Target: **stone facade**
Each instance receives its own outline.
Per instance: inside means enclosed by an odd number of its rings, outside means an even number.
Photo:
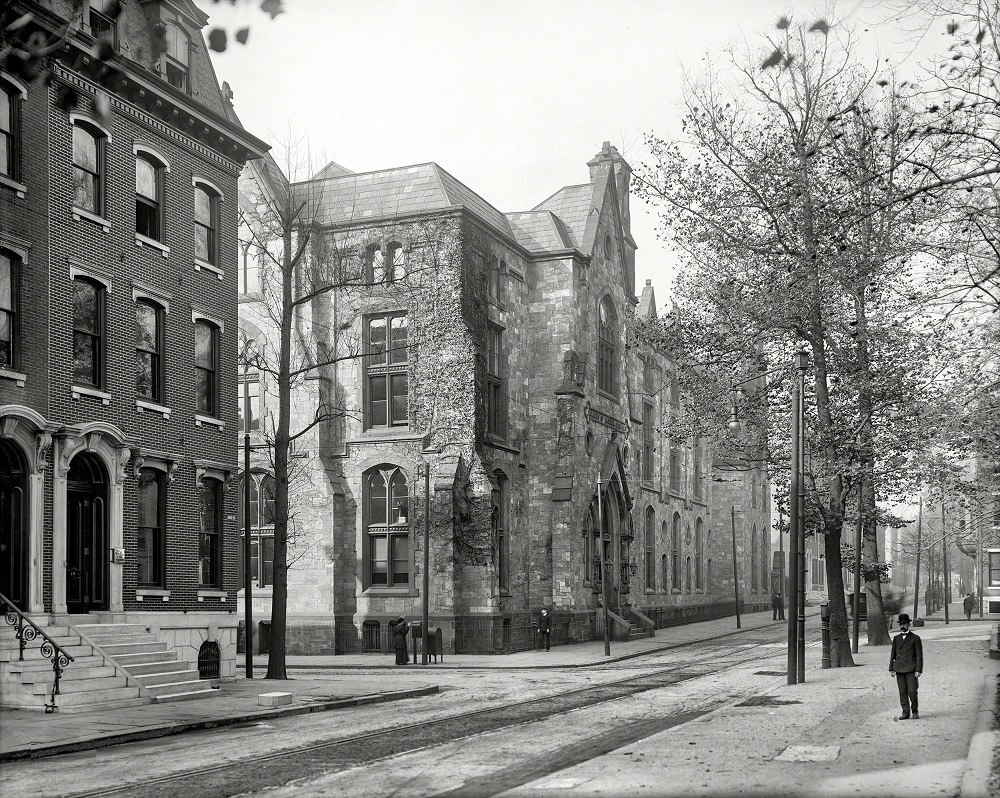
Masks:
[[[190,2],[122,3],[119,17],[99,20],[85,3],[15,1],[28,27],[10,35],[47,38],[74,22],[65,45],[49,58],[45,75],[32,78],[0,71],[0,87],[12,101],[14,126],[7,143],[14,155],[0,176],[0,280],[5,280],[5,334],[14,331],[0,363],[0,502],[5,515],[1,522],[0,591],[26,612],[56,615],[84,613],[124,622],[143,622],[186,646],[214,639],[223,651],[223,675],[234,675],[236,574],[235,493],[225,488],[236,470],[236,447],[228,432],[235,423],[236,306],[237,179],[244,160],[260,157],[268,146],[220,115],[225,103],[200,32],[208,18]],[[199,322],[211,325],[214,344],[212,407],[199,409],[194,330]],[[188,40],[185,63],[169,74],[166,55],[155,55],[154,41],[169,27]],[[196,245],[196,195],[202,189],[210,197],[212,241],[203,252]],[[140,354],[136,341],[139,304],[156,314],[156,329]],[[156,511],[140,522],[140,483],[144,478],[157,481]],[[138,169],[146,158],[157,176],[147,204],[137,199]],[[215,496],[210,542],[202,536],[205,512],[196,497],[207,483]],[[136,380],[142,361],[156,387]],[[95,142],[92,162],[76,137]],[[81,298],[80,283],[97,297],[92,306]]]
[[[683,406],[671,356],[639,338],[631,321],[635,314],[656,314],[653,286],[634,292],[636,244],[629,228],[629,165],[607,143],[589,163],[589,182],[562,188],[530,211],[503,214],[434,163],[358,175],[333,164],[294,189],[306,202],[313,236],[324,242],[310,258],[309,279],[328,288],[309,307],[308,326],[317,349],[336,357],[296,399],[297,410],[308,417],[317,406],[340,409],[318,431],[302,467],[310,501],[295,512],[308,518],[294,551],[324,551],[324,557],[296,559],[289,573],[289,627],[334,629],[332,641],[319,634],[291,632],[288,651],[385,651],[388,621],[400,615],[418,621],[422,610],[424,539],[428,540],[430,626],[442,628],[446,651],[504,651],[533,645],[532,621],[541,605],[553,610],[555,642],[586,640],[602,634],[600,553],[606,550],[605,593],[615,636],[627,635],[630,623],[649,629],[733,613],[737,594],[742,607],[770,606],[770,511],[766,475],[758,471],[725,471],[714,464],[712,441],[670,441],[668,419]]]

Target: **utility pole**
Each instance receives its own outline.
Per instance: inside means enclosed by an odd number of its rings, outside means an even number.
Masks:
[[[243,496],[244,536],[243,543],[244,565],[243,569],[245,630],[245,678],[253,680],[253,638],[252,585],[251,560],[252,554],[251,531],[251,501],[252,475],[250,469],[250,435],[247,431],[244,436],[244,489]],[[248,405],[247,412],[248,416],[251,411]]]
[[[918,519],[916,549],[916,561],[914,591],[914,598],[913,619],[919,618],[918,609],[920,579],[921,542],[922,522],[922,495],[919,500],[918,509]]]
[[[804,382],[808,359],[807,352],[801,348],[796,354],[796,363],[798,395],[797,411],[798,421],[798,454],[797,458],[798,478],[798,500],[797,504],[798,524],[798,536],[797,547],[799,566],[797,610],[797,678],[799,683],[805,683],[805,593],[806,571],[805,542],[805,451]]]
[[[941,518],[942,524],[942,567],[943,581],[942,590],[942,599],[944,607],[944,616],[946,625],[949,624],[949,609],[948,605],[950,594],[950,575],[948,569],[948,565],[947,552],[948,542],[945,518],[945,506],[944,495],[942,492]]]
[[[740,596],[737,563],[736,520],[735,522],[736,510],[736,505],[732,505],[731,516],[732,540],[733,562],[735,607],[736,617],[736,628],[741,629],[741,622],[739,606]]]
[[[789,513],[790,530],[789,535],[789,563],[787,653],[787,685],[798,684],[797,671],[797,649],[798,581],[799,577],[798,558],[799,526],[799,453],[800,421],[798,409],[800,400],[800,390],[797,378],[794,378],[791,392],[791,425]]]
[[[429,541],[430,519],[430,461],[424,461],[424,512],[422,582],[422,605],[421,628],[422,639],[421,652],[421,664],[426,666],[428,659],[427,652],[429,637]]]
[[[863,523],[862,505],[863,499],[863,470],[859,475],[858,492],[857,521],[855,535],[855,557],[853,603],[852,636],[852,653],[858,653],[859,639],[860,611],[861,579],[861,558]]]
[[[601,577],[601,589],[604,625],[604,656],[610,656],[610,633],[607,586],[608,579],[604,535],[602,496],[602,480],[599,473],[597,483],[598,519]]]

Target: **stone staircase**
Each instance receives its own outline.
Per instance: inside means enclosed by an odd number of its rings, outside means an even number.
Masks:
[[[201,679],[197,667],[178,659],[177,653],[149,632],[144,625],[107,622],[94,622],[93,616],[86,616],[74,623],[74,627],[103,652],[142,689],[143,694],[154,703],[160,703],[211,697],[219,694],[217,680]]]
[[[200,680],[197,668],[178,659],[176,652],[150,634],[144,625],[96,622],[92,616],[75,616],[66,620],[51,621],[48,616],[41,615],[30,618],[74,660],[63,670],[55,703],[60,712],[86,711],[143,704],[211,697],[219,694],[216,680]],[[49,703],[54,676],[51,660],[42,656],[40,648],[45,639],[39,635],[25,647],[23,662],[18,660],[19,647],[14,628],[0,622],[0,706],[41,710]]]
[[[628,640],[630,641],[640,639],[645,639],[652,636],[640,624],[630,620],[629,623],[629,629]]]

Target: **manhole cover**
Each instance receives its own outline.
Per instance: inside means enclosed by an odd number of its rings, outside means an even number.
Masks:
[[[788,671],[777,671],[761,670],[754,672],[754,675],[777,676],[786,676]]]
[[[839,757],[840,746],[823,746],[793,745],[784,749],[775,759],[783,761],[808,762],[817,762],[834,761]]]
[[[763,707],[789,705],[802,703],[801,701],[793,699],[781,699],[766,695],[752,697],[735,705],[737,707]]]

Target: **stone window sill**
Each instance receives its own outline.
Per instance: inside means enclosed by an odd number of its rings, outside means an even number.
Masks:
[[[84,220],[100,225],[105,233],[109,233],[111,229],[110,222],[103,217],[90,211],[74,206],[73,205],[72,212],[73,219],[77,221]]]
[[[369,588],[363,591],[363,595],[367,597],[416,597],[417,593],[409,588],[380,588]]]
[[[27,186],[4,175],[0,175],[0,185],[13,190],[17,198],[25,198],[27,190]]]
[[[220,282],[224,277],[224,271],[215,265],[203,260],[196,258],[193,265],[195,270],[204,270],[215,274]]]
[[[135,242],[138,247],[147,246],[154,249],[159,250],[164,258],[169,257],[170,252],[170,248],[157,240],[150,238],[137,232],[135,235]]]
[[[208,588],[199,588],[197,592],[197,598],[198,602],[203,602],[205,598],[218,598],[220,602],[225,603],[227,596],[227,591]]]
[[[73,385],[71,389],[72,394],[72,398],[76,400],[83,396],[100,399],[104,405],[110,405],[112,394],[100,390],[95,388]]]
[[[221,420],[213,417],[197,414],[195,414],[195,425],[198,426],[206,425],[215,427],[220,430],[224,429],[224,422]]]
[[[146,598],[159,598],[164,602],[170,601],[171,592],[170,590],[155,588],[136,588],[136,602],[142,602]]]
[[[150,411],[161,414],[164,419],[170,419],[171,408],[159,404],[148,400],[136,399],[136,408],[138,412]]]
[[[26,374],[8,369],[0,367],[0,378],[14,381],[17,387],[24,387],[26,383]]]
[[[616,404],[621,404],[619,397],[600,388],[597,388],[597,394],[602,397],[603,397]]]

